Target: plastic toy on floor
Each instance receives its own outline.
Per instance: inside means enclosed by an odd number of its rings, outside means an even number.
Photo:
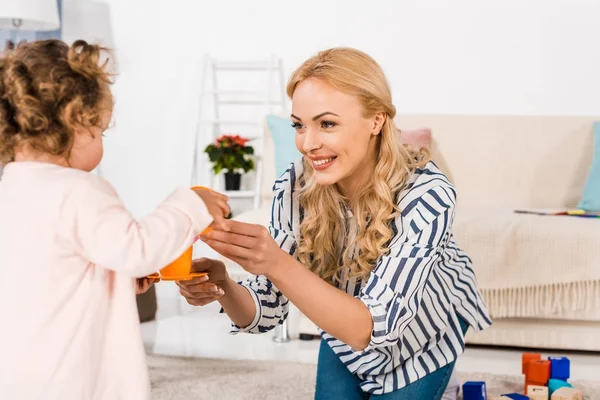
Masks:
[[[544,386],[540,386],[530,385],[527,388],[526,394],[529,398],[531,400],[548,400],[549,398],[549,391],[548,387]]]
[[[582,400],[583,396],[581,391],[573,388],[563,387],[556,390],[551,396],[551,400]]]
[[[551,364],[551,372],[550,379],[559,379],[565,381],[570,378],[570,360],[565,357],[549,357],[548,359]]]
[[[555,393],[558,399],[581,399],[581,391],[574,389],[571,384],[567,381],[570,377],[570,360],[565,357],[550,357],[546,360],[542,359],[541,354],[533,353],[524,353],[522,356],[522,372],[525,376],[525,392],[531,399],[538,400],[546,400],[548,399],[555,400]],[[573,396],[571,397],[559,397],[561,396]]]
[[[523,353],[522,358],[522,374],[527,375],[528,371],[527,369],[530,362],[534,361],[541,360],[541,354],[537,353]]]
[[[547,386],[548,386],[549,392],[551,394],[555,392],[557,390],[563,387],[572,388],[572,386],[569,382],[557,379],[550,379]]]
[[[527,368],[526,379],[525,378],[526,384],[524,392],[527,392],[527,387],[531,385],[534,386],[546,386],[550,378],[551,365],[550,361],[546,360],[534,360],[529,363]]]
[[[583,400],[582,392],[576,389],[567,381],[570,377],[570,360],[565,357],[548,357],[548,359],[542,359],[542,355],[538,353],[522,353],[522,373],[525,377],[524,394],[518,393],[512,393],[491,397],[490,400],[505,400],[510,399],[521,400]],[[487,400],[486,386],[485,382],[464,382],[463,387],[463,400]]]
[[[524,400],[529,400],[529,398],[528,396],[516,393],[512,393],[510,394],[504,394],[500,397],[503,399]]]
[[[474,382],[470,381],[464,383],[462,387],[463,393],[463,400],[487,400],[487,390],[485,382]]]

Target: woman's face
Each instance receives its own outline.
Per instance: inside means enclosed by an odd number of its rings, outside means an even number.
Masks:
[[[371,177],[376,161],[376,139],[385,120],[384,113],[378,113],[368,118],[363,117],[363,109],[358,99],[351,95],[341,92],[325,81],[310,77],[298,84],[292,97],[292,121],[296,129],[296,144],[299,151],[303,154],[314,170],[314,176],[318,184],[323,185],[336,184],[343,196],[350,197]]]

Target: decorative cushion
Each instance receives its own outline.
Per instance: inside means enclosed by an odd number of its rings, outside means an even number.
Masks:
[[[423,147],[430,148],[432,139],[432,133],[431,129],[427,128],[420,128],[422,129],[406,130],[400,130],[400,136],[402,143],[417,147]]]
[[[292,126],[292,121],[288,118],[275,115],[268,115],[266,119],[270,131],[274,146],[275,166],[276,177],[280,177],[289,167],[291,163],[302,157],[295,144],[295,130]]]
[[[581,200],[578,206],[579,208],[587,211],[600,212],[600,122],[595,122],[593,126],[594,134],[594,152],[591,166]]]

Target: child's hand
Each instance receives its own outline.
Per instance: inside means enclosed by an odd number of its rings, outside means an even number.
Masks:
[[[143,277],[145,278],[140,278],[136,279],[136,295],[142,294],[148,291],[153,284],[159,282],[161,278],[157,278]]]
[[[225,218],[229,215],[231,211],[227,201],[228,201],[228,197],[212,190],[200,187],[194,187],[192,190],[203,200],[209,212],[213,218],[213,225],[223,230],[228,231],[228,229],[225,223]]]

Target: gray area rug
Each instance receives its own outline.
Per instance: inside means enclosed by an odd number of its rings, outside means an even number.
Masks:
[[[290,362],[270,362],[225,360],[172,357],[149,355],[148,362],[154,400],[189,400],[208,399],[231,400],[313,400],[316,372],[316,365]],[[486,374],[470,374],[458,372],[459,381],[485,381],[488,389],[488,397],[504,393],[519,392],[523,391],[523,378],[519,376],[509,376]],[[571,384],[584,392],[584,400],[600,400],[600,382],[581,381],[573,380]]]
[[[316,374],[316,366],[311,364],[284,362],[265,362],[155,356],[151,355],[147,357],[152,387],[152,400],[198,400],[202,399],[233,400],[312,400],[314,393],[314,385]]]

